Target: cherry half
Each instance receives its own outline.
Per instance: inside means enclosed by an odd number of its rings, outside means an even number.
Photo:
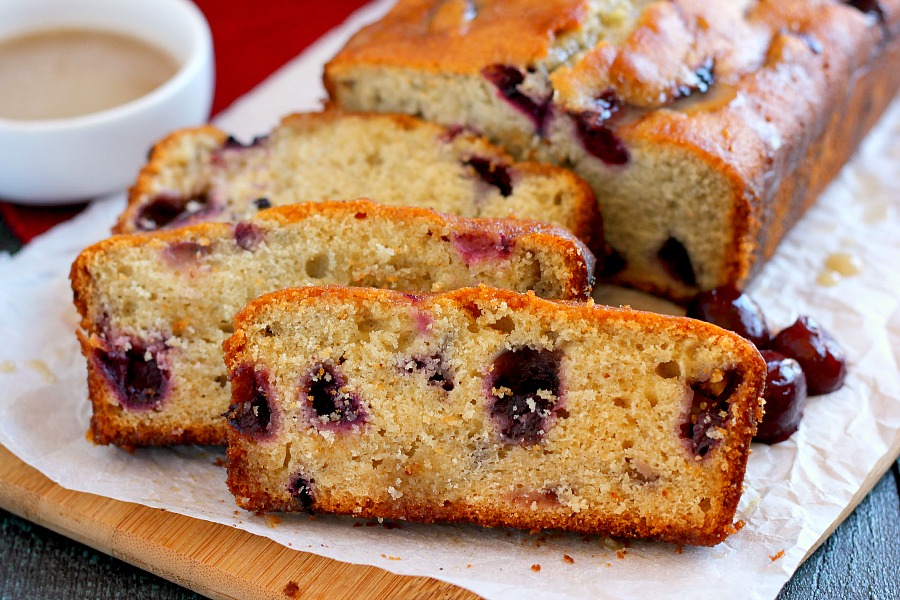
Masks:
[[[770,444],[774,444],[788,439],[798,428],[802,417],[804,404],[807,397],[807,381],[800,364],[795,360],[770,350],[764,350],[761,354],[766,362],[767,372],[765,391],[765,414],[758,427],[754,441]]]
[[[806,375],[809,395],[818,395],[832,392],[842,387],[847,371],[845,353],[836,340],[811,317],[802,316],[793,324],[776,335],[771,341],[770,349],[795,359],[800,365]]]
[[[743,293],[733,286],[722,286],[711,290],[698,293],[690,303],[687,310],[687,316],[693,318],[712,323],[723,328],[734,332],[748,340],[759,348],[764,348],[768,346],[770,341],[770,332],[761,308],[749,295]]]

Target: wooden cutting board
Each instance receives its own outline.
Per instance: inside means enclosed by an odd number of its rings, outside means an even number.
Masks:
[[[21,461],[4,447],[0,445],[0,506],[14,514],[212,598],[266,599],[271,598],[358,598],[363,590],[367,597],[391,599],[436,597],[468,600],[479,597],[469,592],[431,578],[399,576],[375,567],[353,565],[294,550],[247,532],[161,510],[64,489]]]

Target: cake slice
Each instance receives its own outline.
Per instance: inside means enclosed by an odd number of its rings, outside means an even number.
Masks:
[[[468,521],[488,526],[559,529],[616,536],[655,538],[680,543],[715,545],[729,533],[739,497],[751,440],[759,418],[766,367],[755,347],[741,337],[700,321],[582,303],[564,303],[482,286],[434,295],[411,295],[382,290],[327,287],[282,290],[254,300],[235,317],[235,332],[223,346],[233,393],[229,413],[228,484],[239,506],[252,511],[309,511],[419,521]]]
[[[230,396],[220,344],[231,334],[233,316],[245,303],[263,293],[290,286],[337,284],[382,287],[421,292],[438,291],[483,283],[560,298],[587,299],[592,285],[593,258],[584,245],[569,233],[549,225],[512,220],[462,219],[414,207],[390,207],[363,201],[310,203],[270,209],[238,224],[208,223],[151,234],[114,236],[83,251],[70,271],[75,302],[82,319],[79,337],[88,365],[89,392],[93,408],[90,434],[94,442],[125,447],[187,443],[224,444],[226,424],[221,415],[228,408]]]
[[[538,160],[569,167],[592,186],[602,211],[607,242],[617,258],[602,275],[614,281],[686,301],[698,291],[728,284],[740,287],[765,263],[785,235],[842,167],[900,88],[900,0],[478,0],[399,0],[384,18],[358,31],[324,69],[331,106],[351,110],[402,112],[479,132],[521,159]]]
[[[470,133],[446,128],[403,115],[342,114],[333,112],[288,115],[269,134],[244,145],[213,126],[177,131],[158,143],[130,192],[129,203],[114,230],[119,233],[153,230],[209,220],[236,221],[250,217],[263,208],[323,199],[367,197],[384,204],[428,207],[444,213],[473,218],[497,218],[512,217],[547,222],[569,230],[595,250],[602,249],[602,226],[592,191],[583,180],[563,169],[533,162],[516,163],[505,151]]]

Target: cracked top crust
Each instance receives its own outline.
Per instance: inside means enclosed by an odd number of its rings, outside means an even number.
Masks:
[[[554,102],[573,110],[586,110],[603,94],[613,93],[623,105],[645,108],[662,107],[696,90],[707,91],[713,76],[717,83],[731,84],[766,65],[773,47],[784,34],[798,35],[819,54],[830,48],[846,51],[846,29],[873,29],[877,38],[895,34],[900,22],[900,2],[894,0],[879,1],[874,9],[859,9],[838,0],[741,0],[721,3],[702,0],[649,1],[645,0],[557,0],[537,2],[526,0],[401,0],[383,20],[360,31],[327,67],[330,74],[362,64],[465,75],[480,73],[487,66],[497,64],[546,73],[555,91]]]

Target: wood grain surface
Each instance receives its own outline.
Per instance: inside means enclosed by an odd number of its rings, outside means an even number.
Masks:
[[[142,506],[64,489],[21,461],[0,445],[0,506],[16,515],[212,598],[357,598],[363,589],[367,597],[396,599],[437,597],[451,599],[471,599],[477,596],[454,586],[428,578],[399,576],[374,567],[352,565],[290,549],[261,537],[228,527]]]

